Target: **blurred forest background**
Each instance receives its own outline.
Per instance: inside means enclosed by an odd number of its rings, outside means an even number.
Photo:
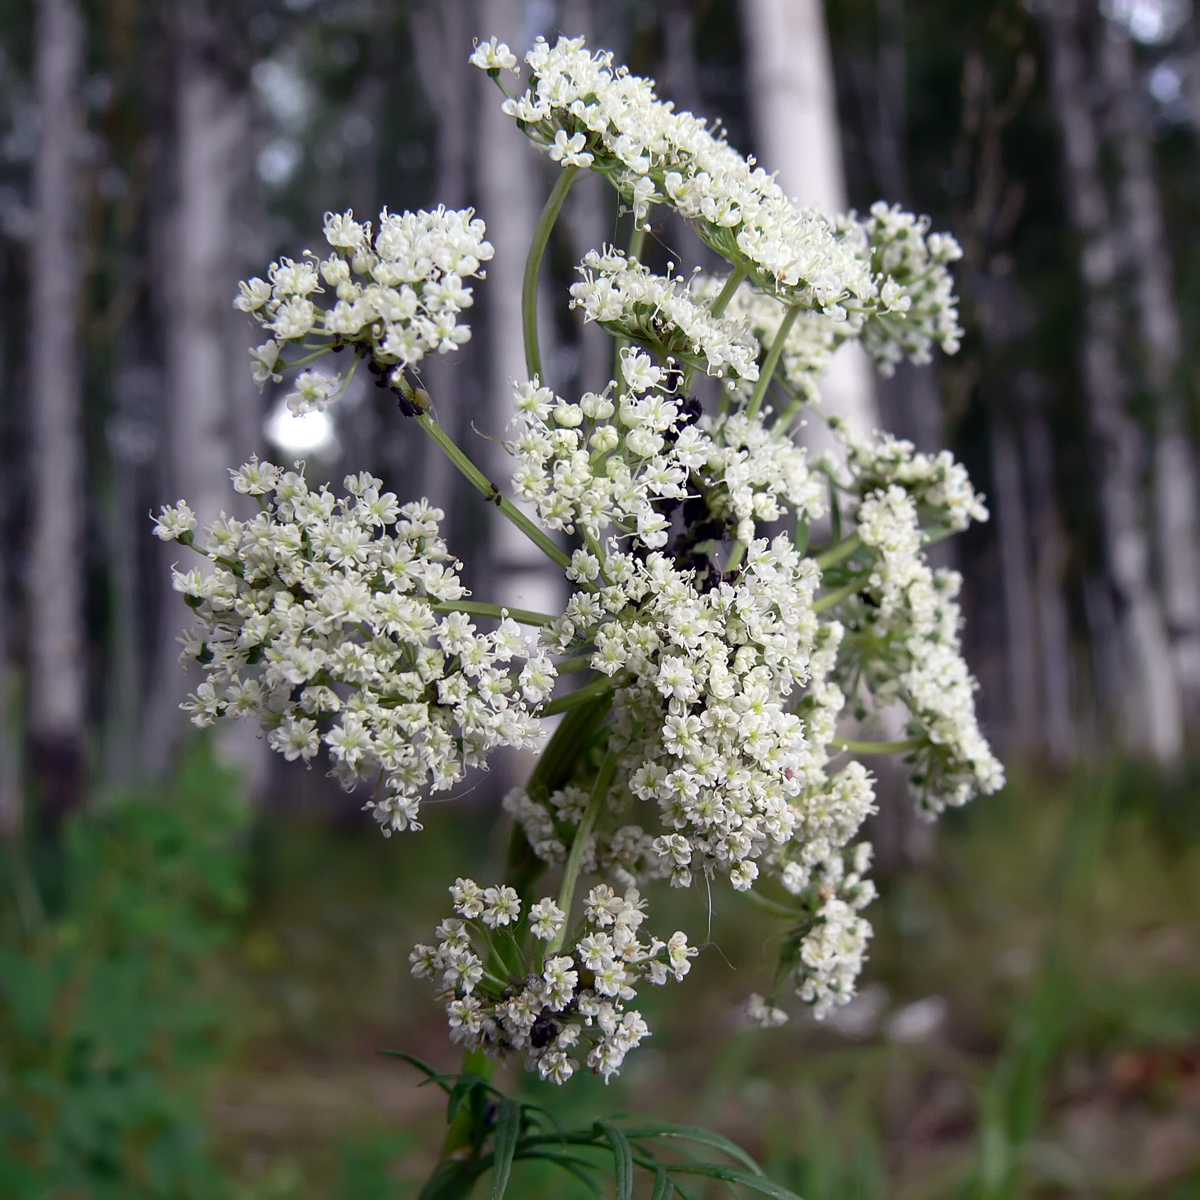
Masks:
[[[440,879],[500,854],[495,773],[458,804],[434,808],[425,834],[388,842],[321,771],[293,770],[245,729],[197,741],[176,706],[187,689],[174,642],[188,615],[168,584],[174,550],[150,536],[149,512],[186,495],[204,522],[234,503],[226,470],[251,454],[308,460],[310,477],[370,469],[401,494],[438,502],[477,596],[530,602],[549,586],[385,399],[364,384],[327,415],[289,418],[271,384],[260,395],[248,372],[252,330],[231,304],[238,280],[317,241],[325,210],[476,206],[498,253],[473,313],[473,341],[425,374],[442,422],[484,458],[505,426],[506,379],[522,373],[515,270],[553,173],[500,114],[493,88],[466,60],[474,37],[498,34],[520,52],[539,34],[585,34],[684,107],[717,121],[804,200],[863,210],[879,197],[927,214],[965,247],[957,276],[966,339],[960,355],[869,382],[850,364],[828,387],[848,389],[864,418],[932,450],[949,445],[987,496],[993,519],[944,550],[965,577],[966,644],[985,725],[1010,769],[1010,787],[931,830],[915,821],[884,770],[876,829],[884,894],[861,996],[834,1020],[760,1034],[739,1029],[735,1005],[760,981],[748,961],[772,947],[769,921],[731,896],[713,895],[711,947],[677,1007],[650,1014],[655,1038],[617,1086],[572,1088],[552,1103],[576,1113],[635,1108],[722,1128],[808,1199],[1200,1196],[1200,529],[1200,14],[1185,0],[516,0],[1,0],[0,12],[0,1195],[24,1198],[236,1197],[247,1200],[409,1196],[432,1162],[440,1105],[380,1048],[411,1050],[454,1069],[436,1006],[407,980],[406,952],[444,907]],[[583,250],[613,237],[618,213],[598,185],[575,189],[550,273],[564,283]],[[606,380],[605,349],[559,305],[548,369],[559,392]],[[656,212],[651,256],[703,262],[685,229]],[[524,1195],[565,1192],[530,1176]]]

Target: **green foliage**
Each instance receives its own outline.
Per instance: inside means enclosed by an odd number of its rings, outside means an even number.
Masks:
[[[550,1112],[538,1105],[516,1101],[470,1070],[456,1075],[440,1073],[417,1058],[401,1052],[388,1052],[416,1067],[448,1096],[447,1118],[451,1138],[463,1131],[421,1192],[419,1200],[460,1200],[471,1195],[476,1181],[490,1171],[492,1178],[491,1200],[504,1200],[515,1162],[550,1163],[586,1185],[597,1196],[604,1195],[597,1178],[610,1173],[614,1181],[616,1200],[633,1200],[636,1167],[653,1176],[653,1197],[665,1200],[676,1193],[686,1200],[692,1194],[689,1177],[707,1178],[776,1200],[798,1200],[794,1193],[768,1178],[755,1160],[733,1142],[707,1129],[633,1117],[609,1120],[599,1118],[583,1127],[563,1128]],[[734,1163],[704,1159],[690,1150],[693,1145],[718,1150]],[[662,1151],[675,1151],[678,1157],[662,1158]]]
[[[245,905],[245,834],[248,816],[232,773],[217,766],[204,743],[189,749],[166,793],[132,794],[76,815],[65,830],[61,848],[63,901],[59,913],[24,933],[5,927],[0,948],[0,1195],[16,1200],[68,1197],[92,1200],[205,1200],[226,1194],[223,1182],[209,1157],[192,1087],[194,1073],[218,1048],[228,1016],[214,994],[211,977],[215,955],[229,939],[235,918]]]

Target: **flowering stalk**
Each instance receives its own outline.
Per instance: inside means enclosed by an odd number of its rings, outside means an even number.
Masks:
[[[461,473],[489,502],[494,503],[505,516],[558,566],[564,569],[570,565],[570,560],[563,550],[503,494],[453,441],[429,414],[422,413],[415,419],[442,449]]]
[[[367,805],[387,833],[418,830],[421,797],[454,788],[502,746],[534,748],[547,717],[562,715],[527,781],[502,800],[513,827],[504,882],[484,886],[462,875],[449,888],[454,911],[410,957],[415,975],[429,980],[466,1055],[443,1159],[425,1194],[460,1195],[488,1168],[499,1196],[517,1157],[542,1153],[514,1101],[488,1090],[492,1064],[512,1055],[557,1084],[584,1068],[609,1079],[651,1031],[633,1004],[641,988],[684,979],[696,952],[680,929],[665,940],[646,931],[649,899],[660,880],[682,889],[723,880],[787,924],[769,995],[750,995],[746,1015],[767,1027],[782,1022],[785,985],[820,1018],[850,999],[869,944],[870,845],[856,839],[875,802],[871,776],[856,756],[903,755],[915,799],[929,815],[1000,787],[1004,777],[979,728],[959,640],[958,575],[930,567],[924,548],[988,514],[959,464],[886,436],[862,440],[830,419],[846,467],[815,461],[790,436],[801,411],[821,420],[816,380],[841,342],[858,339],[882,370],[956,347],[959,334],[949,269],[958,246],[914,216],[877,204],[865,220],[802,211],[704,123],[659,101],[651,86],[570,39],[534,45],[527,88],[502,106],[561,169],[526,258],[521,305],[528,378],[513,382],[511,497],[437,424],[419,372],[426,356],[451,354],[471,336],[463,317],[492,249],[474,212],[381,213],[377,231],[351,214],[326,214],[326,258],[282,259],[243,286],[235,303],[270,335],[252,354],[260,384],[298,371],[288,405],[299,413],[336,404],[350,375],[325,375],[318,361],[348,348],[473,486],[562,570],[571,595],[560,613],[537,613],[469,597],[430,504],[402,501],[367,474],[346,476],[342,495],[257,459],[232,472],[234,489],[259,501],[253,520],[221,519],[202,531],[185,501],[163,509],[154,532],[199,554],[201,566],[175,572],[174,585],[198,619],[183,656],[205,676],[186,705],[198,725],[240,717],[259,722],[276,751],[309,764],[325,755],[344,786],[373,785]],[[614,378],[600,391],[559,397],[542,378],[536,311],[541,260],[570,187],[583,169],[599,173],[634,220],[628,249],[589,248],[570,287],[570,303],[615,340]],[[677,211],[730,267],[724,278],[657,274],[639,260],[651,206]],[[858,707],[904,711],[904,736],[878,743],[841,738],[838,721]],[[494,78],[517,58],[493,38],[471,57]],[[691,394],[701,370],[721,388],[714,412]],[[536,895],[537,880],[552,867],[563,870],[557,897]],[[620,1130],[601,1123],[578,1141],[622,1143]],[[828,520],[832,541],[811,552],[808,531]],[[575,690],[554,694],[559,675],[591,671]],[[788,400],[777,420],[764,403],[774,383]],[[783,904],[756,892],[763,877],[789,897]]]
[[[569,919],[586,843],[600,813],[617,766],[617,755],[611,748],[606,753],[594,781],[587,805],[581,818],[564,871],[556,904]],[[548,953],[556,953],[561,949],[568,925],[564,922],[548,946]]]
[[[525,265],[522,290],[522,320],[527,373],[531,379],[544,379],[540,352],[537,311],[537,297],[541,264],[551,235],[571,187],[580,171],[578,166],[567,166],[557,181],[543,208],[536,225]]]

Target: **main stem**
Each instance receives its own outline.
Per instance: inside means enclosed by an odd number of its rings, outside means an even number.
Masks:
[[[564,871],[557,904],[564,914],[564,922],[547,949],[547,956],[557,954],[562,947],[568,927],[574,892],[580,872],[587,841],[605,799],[616,768],[617,759],[616,752],[610,748],[602,762],[574,839]]]
[[[526,260],[522,291],[522,321],[527,372],[530,378],[545,384],[538,337],[537,297],[541,263],[552,231],[570,189],[580,170],[576,165],[563,169],[539,217]]]

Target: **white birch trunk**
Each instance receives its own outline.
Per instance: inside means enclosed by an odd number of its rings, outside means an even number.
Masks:
[[[1081,272],[1086,289],[1082,363],[1091,431],[1098,450],[1097,468],[1109,577],[1118,600],[1124,655],[1125,731],[1130,748],[1166,762],[1177,761],[1182,749],[1182,703],[1161,605],[1150,576],[1150,550],[1140,492],[1141,439],[1137,427],[1125,413],[1117,349],[1120,330],[1119,311],[1114,293],[1116,270],[1109,205],[1102,183],[1097,126],[1089,100],[1079,37],[1076,0],[1058,0],[1047,12],[1052,100],[1062,133],[1067,196],[1072,220],[1081,241]]]
[[[1187,434],[1185,403],[1181,390],[1182,338],[1180,315],[1175,301],[1170,258],[1152,145],[1152,132],[1128,30],[1118,21],[1109,22],[1103,57],[1114,103],[1114,138],[1121,175],[1122,224],[1134,275],[1133,299],[1148,381],[1156,396],[1158,417],[1154,447],[1154,490],[1157,551],[1168,627],[1181,681],[1194,705],[1200,705],[1200,531],[1197,527],[1197,468],[1194,450]]]
[[[469,166],[474,147],[475,124],[471,106],[479,72],[467,62],[473,36],[477,35],[469,0],[436,0],[413,11],[412,30],[419,78],[437,116],[435,202],[457,209],[466,206],[469,192]],[[470,434],[462,403],[465,350],[461,350],[444,358],[431,357],[422,366],[423,381],[432,396],[438,421],[456,440]],[[464,495],[464,487],[452,464],[435,447],[422,445],[415,460],[420,465],[417,472],[423,492],[446,513],[446,528],[454,527],[456,501]],[[403,431],[411,438],[425,438],[415,425]],[[467,499],[468,505],[476,503],[473,496]]]
[[[846,194],[831,57],[821,0],[742,0],[742,17],[748,51],[751,103],[760,163],[776,174],[785,192],[803,206],[811,206],[833,216],[846,210]],[[849,342],[837,352],[820,382],[823,407],[828,414],[838,416],[860,431],[870,433],[880,425],[869,361],[858,345]],[[815,450],[827,449],[823,441]]]
[[[83,618],[83,558],[82,531],[86,481],[81,425],[80,303],[83,271],[80,238],[80,180],[76,162],[83,121],[78,96],[83,66],[85,27],[76,0],[38,0],[35,33],[35,84],[41,124],[34,166],[30,313],[35,314],[29,358],[32,444],[33,520],[28,582],[29,644],[29,733],[46,816],[53,820],[78,799],[85,719],[86,651]]]
[[[546,195],[539,154],[500,108],[501,96],[492,81],[484,79],[478,149],[480,205],[495,252],[487,277],[488,394],[487,433],[504,437],[512,415],[512,381],[527,379],[523,342],[521,294],[524,265],[538,216]],[[498,602],[545,612],[559,612],[564,599],[561,574],[526,537],[496,510],[492,510],[494,586]],[[519,56],[524,52],[526,12],[521,0],[483,0],[480,29],[507,42]],[[491,470],[502,488],[510,478],[514,460],[498,445],[490,453]],[[545,302],[539,305],[541,350],[544,369],[551,370],[553,350]]]
[[[1040,733],[1041,746],[1050,762],[1060,766],[1070,765],[1075,753],[1075,731],[1072,677],[1070,618],[1064,593],[1064,584],[1069,546],[1055,492],[1053,449],[1046,416],[1031,405],[1021,413],[1031,518],[1029,524],[1030,540],[1034,551],[1033,582],[1035,595],[1042,722]]]
[[[1011,736],[1014,750],[1028,754],[1038,743],[1041,720],[1038,690],[1038,658],[1033,580],[1027,553],[1029,534],[1020,460],[1015,439],[1005,420],[999,416],[991,422],[992,473],[995,488],[1006,623],[1006,656]]]
[[[167,500],[186,497],[202,527],[236,505],[228,473],[252,447],[237,444],[235,430],[246,427],[233,413],[233,372],[247,370],[245,358],[232,362],[233,297],[236,293],[237,275],[233,236],[237,218],[236,203],[249,150],[249,112],[246,97],[233,88],[219,58],[220,27],[208,23],[202,0],[189,0],[179,6],[175,88],[177,157],[174,208],[169,218],[162,268],[167,310]],[[174,640],[182,618],[176,595],[165,598],[163,662],[147,716],[147,755],[154,770],[165,769],[183,728],[177,706],[191,684],[175,662]],[[222,750],[250,774],[252,787],[261,777],[264,761],[250,725],[238,725],[222,736]]]

